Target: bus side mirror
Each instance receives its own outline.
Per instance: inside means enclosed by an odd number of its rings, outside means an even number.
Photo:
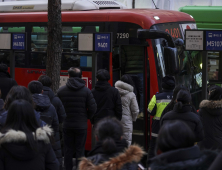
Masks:
[[[164,47],[164,59],[165,63],[166,75],[175,75],[179,73],[179,62],[177,48],[168,47]]]

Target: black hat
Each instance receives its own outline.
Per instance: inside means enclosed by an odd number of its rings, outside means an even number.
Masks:
[[[175,79],[171,76],[166,76],[162,78],[162,88],[168,90],[173,90],[175,87]]]
[[[5,64],[0,64],[0,72],[7,72],[8,70],[8,66]]]
[[[104,69],[101,69],[97,71],[96,78],[100,81],[106,81],[110,80],[110,75],[108,71]]]
[[[210,97],[209,95],[209,100],[221,100],[222,98],[222,88],[216,85],[214,85],[210,87],[209,89]]]

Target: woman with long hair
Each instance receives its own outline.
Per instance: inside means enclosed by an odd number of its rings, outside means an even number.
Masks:
[[[12,102],[9,107],[7,117],[5,124],[2,129],[0,135],[0,169],[3,170],[21,169],[24,170],[40,170],[44,169],[57,170],[59,169],[59,165],[50,143],[52,134],[52,130],[47,126],[40,128],[39,124],[37,123],[33,107],[30,103],[24,100],[19,99]]]
[[[7,117],[8,111],[9,108],[12,102],[16,100],[21,99],[25,100],[30,103],[33,107],[33,111],[34,109],[34,105],[33,100],[31,94],[27,88],[23,86],[13,86],[9,92],[6,98],[4,107],[6,111],[6,112],[1,115],[0,118],[0,128],[4,125]],[[37,111],[34,112],[36,117],[37,123],[41,126],[43,126],[47,124],[41,120],[39,112],[35,112]]]
[[[96,127],[96,137],[97,141],[96,145],[93,150],[89,153],[89,157],[87,158],[83,158],[79,166],[79,170],[95,170],[99,169],[108,170],[129,170],[133,169],[137,170],[138,168],[138,163],[142,158],[144,153],[140,147],[135,145],[128,146],[127,142],[123,139],[122,140],[123,131],[121,123],[116,119],[114,118],[109,118],[109,117],[103,119],[99,121]]]
[[[161,126],[166,123],[172,120],[181,120],[185,122],[193,131],[195,135],[196,139],[196,142],[202,141],[204,136],[203,131],[203,127],[200,119],[199,116],[191,111],[192,110],[192,106],[190,104],[192,100],[190,93],[188,90],[180,90],[176,98],[176,103],[172,111],[166,113],[162,118],[160,122],[160,124]]]
[[[157,139],[157,146],[156,151],[157,155],[152,159],[148,160],[148,164],[151,170],[199,170],[199,169],[203,170],[207,170],[216,157],[218,152],[211,151],[207,151],[201,152],[198,146],[194,144],[196,140],[195,136],[189,126],[185,123],[181,121],[175,120],[177,121],[171,121],[163,125],[159,131],[159,135]]]
[[[118,90],[121,96],[122,110],[122,117],[121,122],[123,126],[123,138],[125,138],[130,146],[132,139],[133,125],[133,121],[136,121],[137,117],[139,113],[139,109],[136,97],[133,91],[134,89],[134,84],[130,76],[128,75],[123,75],[121,78],[121,80],[116,82],[115,85],[115,86]]]

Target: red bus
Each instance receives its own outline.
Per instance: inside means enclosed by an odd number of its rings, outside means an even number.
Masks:
[[[143,82],[142,85],[143,94],[142,99],[138,91],[137,96],[139,104],[143,103],[143,109],[144,117],[139,119],[134,124],[133,142],[137,143],[143,146],[147,149],[149,140],[149,128],[150,124],[147,112],[147,105],[151,97],[158,92],[161,92],[161,79],[167,72],[164,61],[164,38],[150,39],[137,39],[137,33],[138,29],[150,29],[168,32],[172,37],[174,41],[178,38],[183,39],[185,28],[196,28],[195,20],[190,15],[180,12],[155,9],[98,9],[100,10],[77,11],[62,11],[62,43],[63,49],[61,71],[61,85],[64,85],[67,79],[67,69],[70,67],[81,67],[83,71],[83,77],[86,81],[86,86],[91,89],[92,87],[92,52],[77,52],[77,33],[82,32],[112,32],[113,38],[113,49],[111,53],[103,52],[98,54],[97,65],[98,69],[103,68],[109,70],[112,78],[112,86],[124,74],[131,74],[136,83],[138,73],[141,73]],[[32,80],[36,80],[41,74],[45,74],[46,63],[47,31],[47,11],[31,11],[31,6],[28,11],[13,10],[0,13],[0,32],[27,32],[27,51],[15,51],[15,79],[19,85],[26,86]],[[198,73],[201,73],[201,69],[192,70],[192,62],[190,61],[193,57],[184,53],[178,56],[180,62],[179,65],[180,69],[178,74],[174,76],[178,84],[185,84],[190,90],[193,95],[194,104],[198,103],[201,99],[201,85],[195,82]],[[0,62],[5,63],[9,65],[9,51],[0,50]],[[142,55],[140,67],[133,67],[134,61],[128,56],[129,52],[135,57]],[[91,150],[91,127],[89,122],[89,132],[87,137],[86,150]],[[126,68],[128,63],[131,63],[131,70]],[[136,48],[133,55],[130,51],[133,48]],[[198,63],[201,64],[202,60]]]

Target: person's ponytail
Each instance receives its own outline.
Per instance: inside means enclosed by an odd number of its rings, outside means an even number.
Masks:
[[[117,149],[116,144],[113,138],[109,137],[107,137],[107,138],[103,140],[102,145],[104,152],[109,154],[112,153],[116,152]]]
[[[178,102],[174,105],[179,109],[182,109],[183,103],[181,101],[176,101]]]

